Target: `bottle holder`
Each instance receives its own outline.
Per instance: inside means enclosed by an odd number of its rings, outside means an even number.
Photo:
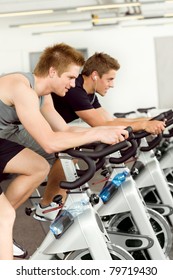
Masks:
[[[50,226],[50,229],[54,235],[56,239],[60,238],[71,225],[73,224],[74,220],[73,215],[72,217],[71,213],[66,210],[62,210],[60,215],[54,220]]]
[[[118,190],[118,188],[112,183],[109,184],[109,185],[103,188],[103,189],[99,194],[99,196],[102,200],[104,204],[107,203]]]

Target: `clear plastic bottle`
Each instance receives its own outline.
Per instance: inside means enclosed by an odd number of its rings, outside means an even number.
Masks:
[[[71,204],[67,209],[68,210],[62,210],[60,215],[54,220],[50,226],[50,229],[57,239],[58,238],[72,225],[72,224],[77,216],[83,213],[89,206],[89,198],[87,199],[78,201]]]
[[[117,191],[118,189],[121,185],[126,179],[127,176],[129,176],[129,172],[125,170],[126,171],[124,171],[120,173],[116,174],[112,180],[113,181],[108,181],[105,185],[102,190],[99,194],[99,198],[100,196],[101,198],[104,203],[108,202],[111,198]]]
[[[81,214],[88,208],[89,202],[89,197],[85,199],[83,199],[81,200],[73,203],[69,206],[67,210],[73,217],[74,218]]]

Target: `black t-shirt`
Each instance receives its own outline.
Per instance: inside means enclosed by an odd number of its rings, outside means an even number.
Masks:
[[[91,93],[93,94],[87,94],[87,93],[83,87],[83,83],[84,81],[82,75],[81,76],[80,74],[76,80],[76,86],[68,91],[64,97],[59,96],[54,93],[52,93],[53,103],[54,103],[54,107],[67,123],[79,118],[77,114],[74,112],[79,111],[86,110],[90,109],[95,108],[95,109],[101,107],[101,106],[96,95],[97,94]]]

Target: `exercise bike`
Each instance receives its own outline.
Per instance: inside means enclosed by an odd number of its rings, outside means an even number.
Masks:
[[[149,207],[156,210],[167,218],[172,227],[173,224],[173,199],[171,194],[169,190],[168,183],[158,161],[153,149],[155,149],[160,143],[164,134],[153,138],[150,142],[147,140],[147,136],[150,134],[146,132],[139,133],[135,133],[135,137],[142,142],[142,147],[139,147],[137,156],[134,160],[134,164],[131,168],[131,174],[136,181],[137,186],[139,187],[145,201]],[[172,126],[173,121],[172,115],[172,110],[167,110],[169,111],[164,112],[151,119],[154,120],[162,120],[167,119],[166,123],[166,127]],[[153,107],[149,108],[143,109],[138,109],[140,112],[145,113],[149,110],[153,109]],[[168,137],[171,137],[170,132]],[[149,138],[152,138],[151,134]]]
[[[125,237],[123,241],[123,235],[119,238],[123,244],[124,247],[130,251],[139,251],[139,249],[143,250],[147,248],[147,252],[149,250],[149,246],[150,248],[154,242],[149,233],[151,231],[153,236],[153,229],[150,224],[148,220],[148,216],[147,214],[147,219],[149,226],[149,232],[148,231],[144,225],[142,226],[143,222],[138,226],[142,228],[142,232],[144,229],[144,233],[140,233],[140,237],[138,236],[139,232],[136,231],[136,237],[134,234],[134,229],[133,231],[133,235],[129,237],[127,232],[126,235],[126,241],[131,240],[133,239],[134,241],[140,238],[140,242],[136,242],[136,248],[133,247],[129,248],[131,246],[127,246],[128,242],[125,242]],[[66,174],[66,176],[69,181],[73,181],[76,177],[76,171],[75,167],[73,168],[74,163],[73,165],[72,158],[68,159],[69,156],[65,155],[65,157],[63,153],[58,154],[61,160],[63,158],[62,162],[65,166],[64,170]],[[61,253],[65,255],[64,256],[63,259],[72,257],[79,258],[79,257],[84,258],[89,256],[92,258],[88,248],[78,250],[78,249],[69,250],[71,252],[68,254],[64,253],[63,245],[59,252],[59,248],[61,248],[60,244],[59,244],[56,257],[57,256]],[[158,240],[156,245],[153,246],[157,248],[150,252],[151,256],[152,257],[146,256],[145,255],[145,259],[151,258],[152,259],[163,259],[167,258],[164,253],[163,255],[162,249],[160,252],[160,244],[158,247]],[[49,234],[48,240],[48,242],[46,237],[46,239],[41,246],[41,254],[42,255],[40,257],[38,252],[32,256],[32,260],[36,257],[37,260],[41,257],[41,260],[43,256],[42,250],[46,248],[44,247],[50,242],[50,238],[51,234]],[[135,198],[137,200],[136,207],[138,204],[142,207],[142,212],[145,216],[144,220],[147,224],[146,219],[146,209],[143,209],[143,202],[139,198],[139,194],[138,192],[136,196],[135,194]],[[81,151],[77,151],[72,149],[71,152],[73,153],[75,152],[80,153],[78,157],[81,158]],[[73,184],[73,182],[66,182],[64,186],[64,188],[68,188],[68,184]],[[154,215],[153,221],[154,220],[154,224],[158,224],[158,223]],[[133,181],[132,188],[134,188],[135,189],[135,193],[136,193],[136,187]],[[119,236],[121,235],[116,233],[118,232],[113,232],[113,235],[115,238],[116,234]],[[110,149],[108,154],[114,153],[115,151],[111,150],[110,152]],[[121,242],[117,239],[113,241],[117,240],[116,244],[118,244]],[[162,224],[159,219],[159,221],[161,224],[161,229],[164,228]],[[164,231],[163,230],[160,234],[160,235],[164,235]],[[139,212],[138,207],[134,210],[138,212]],[[85,154],[84,158],[88,158],[88,153],[87,156]],[[157,239],[154,232],[154,237],[157,241]],[[160,215],[156,211],[156,216]],[[121,213],[121,209],[117,210],[119,214],[119,210]],[[115,212],[111,215],[115,216]],[[141,220],[141,216],[139,220],[139,224]],[[137,258],[139,258],[139,254],[138,253]],[[57,250],[54,250],[54,254],[56,254],[55,251]],[[102,157],[106,155],[102,154]],[[84,185],[84,188],[86,188],[86,185]],[[93,151],[92,153],[92,158],[93,156]],[[128,192],[127,193],[127,198],[128,196]],[[156,251],[159,250],[159,253]],[[74,156],[76,157],[76,153]],[[98,157],[98,153],[96,156]],[[39,251],[40,253],[40,249],[39,247]],[[128,191],[128,188],[126,188],[127,190]],[[67,152],[70,153],[70,151]],[[111,233],[108,234],[111,235]],[[105,214],[104,217],[105,219]],[[146,233],[147,230],[147,235]]]
[[[166,247],[165,254],[167,256],[167,250],[168,246],[167,242],[167,238],[164,237],[169,229],[169,226],[165,220],[160,214],[155,211],[151,209],[147,209],[144,207],[144,203],[141,198],[141,196],[131,176],[130,175],[127,179],[113,196],[105,204],[101,200],[94,206],[102,218],[102,219],[112,242],[120,245],[131,253],[135,259],[153,259],[156,257],[155,253],[155,249],[151,247],[152,239],[148,236],[152,237],[149,234],[148,224],[150,224],[149,227],[153,234],[153,229],[151,229],[151,224],[152,224],[156,231],[154,235],[156,235],[160,243],[165,239],[164,246]],[[109,179],[110,181],[114,177],[117,172],[124,170],[124,166],[114,169]],[[125,158],[128,158],[128,154],[126,152],[126,156],[115,160],[115,158],[109,158],[114,162],[119,163],[123,162]],[[92,158],[98,157],[98,153],[92,152],[86,155]],[[69,153],[73,156],[77,156],[77,151],[72,151]],[[125,220],[125,226],[123,229],[121,226]],[[130,223],[127,222],[127,218],[130,219]],[[140,218],[144,215],[144,219]],[[151,223],[149,223],[149,216]],[[128,225],[131,227],[127,229]]]
[[[164,133],[153,140],[151,145],[148,143],[146,138],[142,138],[142,143],[143,147],[141,148],[137,158],[131,170],[131,174],[135,179],[137,184],[140,189],[143,196],[148,206],[158,211],[167,218],[171,226],[173,225],[173,198],[170,191],[170,183],[167,181],[165,172],[163,172],[164,169],[169,168],[171,163],[170,160],[167,162],[169,155],[167,152],[167,157],[161,157],[159,147],[161,142],[164,137],[168,138],[172,137],[173,132],[172,129],[168,129],[169,133]],[[166,127],[169,128],[173,123],[172,114],[172,110],[160,114],[153,119],[158,119],[162,120],[165,118],[169,118],[166,122]]]
[[[160,166],[164,173],[168,182],[168,186],[171,194],[173,197],[173,128],[169,128],[171,129],[168,129],[168,133],[164,133],[163,136],[163,140],[160,145],[159,145],[155,151],[155,155],[159,162]]]
[[[30,260],[45,260],[62,259],[66,260],[71,259],[82,259],[105,260],[119,259],[120,260],[131,260],[133,259],[132,255],[123,248],[117,245],[112,244],[111,241],[97,212],[90,202],[88,197],[87,190],[85,183],[89,181],[94,176],[96,169],[95,162],[81,153],[79,156],[86,164],[88,168],[82,176],[78,177],[77,173],[72,170],[72,163],[68,164],[68,160],[69,156],[63,152],[63,156],[66,161],[66,170],[68,170],[68,175],[71,179],[72,177],[70,173],[73,173],[73,179],[76,179],[72,182],[62,182],[61,184],[63,188],[67,189],[67,199],[61,211],[55,220],[50,226],[51,230],[56,224],[58,233],[50,230],[40,246],[30,258]],[[85,201],[85,207],[84,211],[74,218],[71,214],[70,216],[68,209],[75,210],[75,206],[73,204],[78,205],[81,201]],[[125,141],[109,147],[105,155],[116,151],[121,148],[127,145],[126,141]],[[60,158],[62,153],[58,153]],[[59,195],[57,198],[59,204]],[[161,257],[164,259],[164,253]],[[70,156],[70,161],[72,161]]]

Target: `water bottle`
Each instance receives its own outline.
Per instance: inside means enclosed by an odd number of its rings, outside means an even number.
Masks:
[[[60,238],[65,231],[73,224],[75,218],[84,212],[89,206],[89,198],[86,198],[88,199],[78,201],[71,204],[66,210],[62,210],[60,214],[53,222],[50,226],[50,229],[56,238]]]
[[[67,210],[73,217],[74,218],[81,214],[87,209],[88,209],[89,205],[89,197],[85,198],[87,199],[82,199],[79,201],[75,202],[69,206]]]
[[[125,170],[121,173],[116,174],[112,180],[113,181],[108,181],[103,188],[99,195],[104,203],[108,202],[111,198],[117,191],[119,187],[126,179],[127,176],[129,176],[129,172]]]

